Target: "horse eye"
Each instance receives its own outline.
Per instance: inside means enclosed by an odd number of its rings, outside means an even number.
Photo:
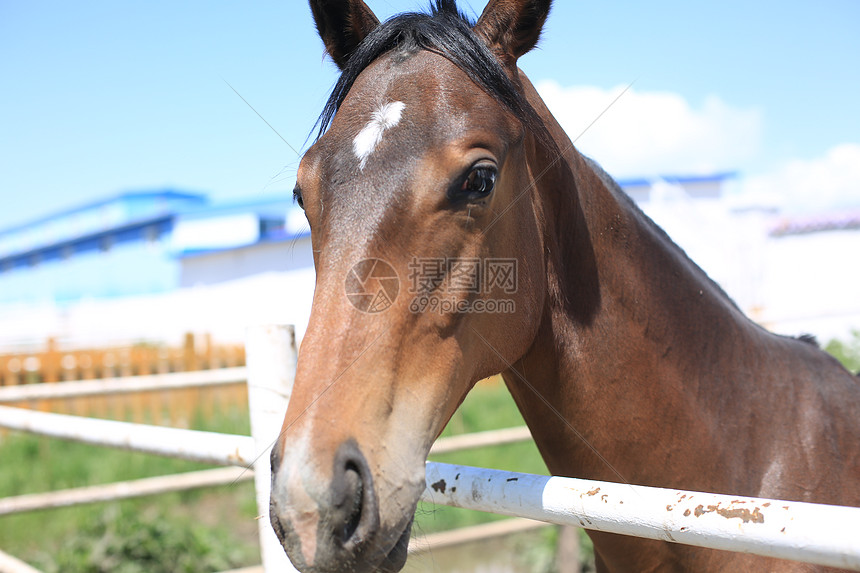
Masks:
[[[304,210],[303,196],[301,188],[297,184],[293,191],[293,200],[300,208]]]
[[[481,166],[473,169],[462,184],[461,192],[471,196],[485,196],[491,193],[495,186],[497,173],[494,167]]]

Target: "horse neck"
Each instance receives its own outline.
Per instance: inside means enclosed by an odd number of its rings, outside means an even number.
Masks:
[[[614,355],[617,362],[620,348],[638,354],[650,354],[662,364],[672,353],[677,357],[673,364],[680,370],[711,362],[709,353],[723,354],[728,349],[714,343],[732,336],[731,341],[740,342],[756,331],[733,302],[657,225],[653,223],[595,163],[571,149],[560,171],[570,170],[573,184],[560,193],[558,187],[549,191],[549,204],[554,213],[544,235],[546,243],[557,256],[547,256],[547,274],[555,288],[555,296],[549,297],[547,309],[561,328],[555,332],[557,341],[564,340],[578,348],[590,347],[589,355],[595,357],[596,367],[603,373],[607,367],[603,358]]]
[[[544,316],[533,348],[505,377],[553,473],[667,485],[659,465],[642,457],[668,458],[688,454],[690,462],[702,456],[693,450],[704,448],[718,461],[721,447],[716,434],[720,409],[731,405],[709,385],[709,379],[728,378],[752,358],[747,350],[757,331],[728,298],[659,228],[654,225],[594,163],[579,154],[539,101],[535,105],[545,118],[563,159],[552,164],[555,155],[535,147],[530,155],[532,173],[546,173],[537,184],[536,212],[544,227],[547,292]],[[735,399],[743,399],[744,388],[737,388]],[[676,483],[684,484],[683,476],[676,476]],[[572,439],[559,439],[572,432]],[[544,400],[534,400],[537,392]]]

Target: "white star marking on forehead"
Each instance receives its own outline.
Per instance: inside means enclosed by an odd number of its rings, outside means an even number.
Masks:
[[[356,135],[353,144],[353,150],[359,161],[359,167],[363,170],[369,157],[381,141],[385,131],[396,126],[399,123],[405,103],[398,101],[385,104],[372,113],[370,122]]]

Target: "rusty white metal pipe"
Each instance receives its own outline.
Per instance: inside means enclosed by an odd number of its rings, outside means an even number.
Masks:
[[[98,445],[143,452],[217,465],[250,467],[257,456],[254,440],[249,436],[233,435],[146,425],[42,412],[0,405],[0,427]]]
[[[431,462],[427,464],[427,487],[422,497],[427,502],[532,519],[563,525],[573,525],[588,529],[805,562],[860,571],[860,508],[823,505],[673,490],[569,478],[539,476]]]

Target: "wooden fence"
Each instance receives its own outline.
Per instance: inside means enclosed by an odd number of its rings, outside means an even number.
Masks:
[[[125,379],[142,376],[241,367],[245,365],[245,345],[215,345],[209,335],[197,337],[190,333],[185,335],[183,344],[177,348],[165,345],[145,344],[95,349],[78,349],[64,348],[54,339],[48,339],[43,349],[37,351],[0,354],[0,387],[27,386],[60,382],[105,380],[109,385],[122,385]],[[127,420],[188,428],[196,415],[207,417],[228,407],[247,408],[247,389],[241,381],[230,385],[188,388],[168,393],[162,390],[145,390],[107,395],[69,396],[60,398],[49,396],[16,403],[18,407],[90,417]]]

